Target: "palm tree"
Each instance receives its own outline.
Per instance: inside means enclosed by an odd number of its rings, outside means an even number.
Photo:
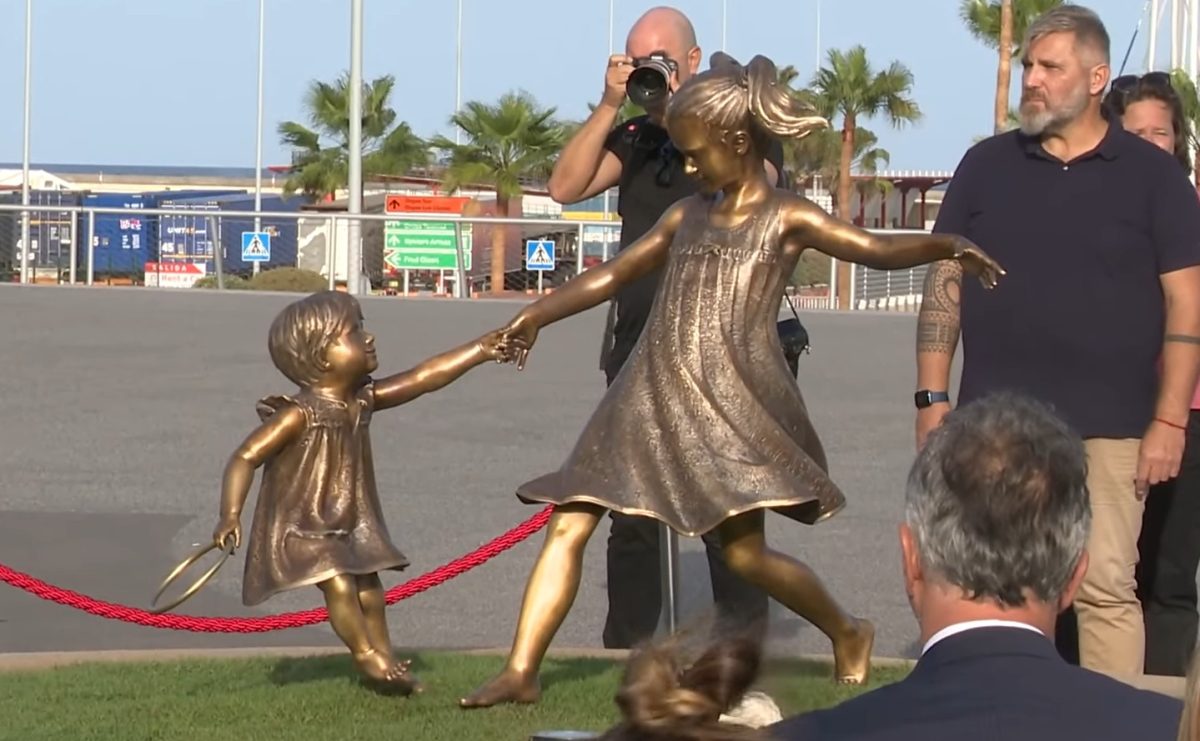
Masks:
[[[626,97],[622,102],[617,115],[617,121],[622,122],[640,116],[645,115],[647,111]],[[588,103],[589,114],[595,111],[597,106],[593,103]]]
[[[828,66],[818,69],[807,93],[819,113],[832,121],[837,114],[841,116],[841,147],[838,174],[837,203],[836,211],[839,218],[850,222],[851,188],[851,175],[855,152],[855,138],[859,119],[884,115],[895,128],[919,121],[922,115],[917,103],[912,98],[913,74],[902,64],[894,60],[886,70],[874,71],[863,48],[860,44],[845,52],[835,49],[828,51]],[[846,265],[839,265],[838,284],[839,304],[849,305],[849,272]]]
[[[834,195],[836,206],[840,183],[840,162],[842,146],[842,133],[831,129],[813,131],[809,136],[797,141],[792,140],[785,143],[785,166],[792,172],[794,181],[799,183],[811,178],[819,178]],[[890,163],[890,152],[878,146],[878,136],[866,128],[857,127],[855,135],[851,166],[851,172],[862,175],[873,175]]]
[[[998,60],[996,98],[994,108],[994,130],[997,135],[1005,130],[1008,118],[1010,95],[1012,50],[1013,44],[1013,0],[1001,0],[1001,18],[998,45]]]
[[[450,123],[466,133],[467,142],[460,145],[440,134],[431,141],[432,146],[449,154],[443,186],[451,194],[468,185],[492,185],[496,190],[497,216],[508,216],[510,200],[523,194],[522,181],[529,177],[547,177],[563,144],[563,126],[554,119],[555,108],[542,109],[531,95],[524,92],[513,92],[503,95],[495,105],[472,100],[450,118]],[[505,258],[505,233],[503,229],[493,229],[492,237],[491,286],[494,293],[504,292]]]
[[[285,194],[299,191],[314,199],[334,196],[338,190],[348,185],[349,161],[349,77],[344,73],[334,84],[313,80],[303,102],[313,129],[292,121],[284,121],[277,127],[283,143],[292,148],[293,169],[284,185]],[[365,84],[362,97],[363,174],[402,174],[415,167],[429,162],[428,146],[405,122],[395,123],[397,114],[387,103],[394,86],[394,77],[387,75]],[[327,146],[322,144],[322,135],[333,141]]]
[[[802,184],[810,178],[818,179],[834,194],[835,204],[840,181],[841,132],[823,128],[798,141],[792,140],[785,142],[785,166],[790,172],[795,183]],[[866,198],[874,191],[886,197],[891,183],[885,180],[861,177],[875,174],[890,163],[890,153],[877,145],[877,136],[868,129],[858,126],[855,135],[852,171],[860,176],[854,184],[861,197]],[[827,282],[830,271],[830,258],[822,253],[806,250],[797,266],[793,281],[796,285],[810,285]]]
[[[622,103],[619,109],[617,117],[617,122],[623,122],[635,117],[640,116],[645,114],[645,110],[627,98]],[[571,120],[562,122],[564,142],[568,140],[575,135],[582,126],[584,122],[583,120]],[[588,105],[589,114],[595,110],[596,105],[590,102]]]
[[[995,133],[1001,133],[1008,128],[1011,74],[1011,60],[1024,52],[1020,45],[1030,24],[1041,14],[1062,4],[1062,0],[961,0],[960,15],[972,35],[989,47],[997,50],[999,55],[994,113]]]

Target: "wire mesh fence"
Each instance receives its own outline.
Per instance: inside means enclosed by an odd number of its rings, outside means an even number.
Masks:
[[[26,210],[11,195],[0,198],[0,274],[18,282],[129,285],[166,288],[279,286],[280,268],[298,276],[299,286],[343,286],[349,281],[351,221],[360,222],[361,270],[373,291],[390,295],[430,294],[462,297],[495,292],[493,285],[499,278],[504,292],[531,294],[547,293],[616,255],[620,224],[558,218],[502,218],[431,214],[357,214],[301,206],[299,201],[264,194],[261,211],[254,211],[253,195],[240,192],[88,195],[56,191],[37,191]],[[917,310],[926,268],[883,272],[853,265],[851,310]],[[838,305],[827,291],[788,291],[796,309],[828,309]],[[29,246],[22,242],[22,213],[29,213]]]

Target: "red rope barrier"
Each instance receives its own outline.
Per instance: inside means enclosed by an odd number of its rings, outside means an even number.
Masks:
[[[34,577],[0,564],[0,580],[43,599],[74,608],[101,617],[149,627],[206,633],[260,633],[313,625],[329,619],[326,608],[246,618],[208,617],[171,614],[154,614],[142,609],[107,602],[46,583]],[[436,586],[484,563],[526,539],[546,525],[553,511],[553,506],[549,506],[529,519],[470,553],[389,590],[386,594],[386,603],[390,605]]]

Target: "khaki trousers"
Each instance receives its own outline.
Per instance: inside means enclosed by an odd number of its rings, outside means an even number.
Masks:
[[[1087,478],[1093,517],[1088,547],[1089,567],[1073,604],[1078,622],[1080,665],[1090,669],[1116,675],[1141,675],[1144,667],[1145,639],[1142,610],[1136,592],[1135,570],[1138,562],[1138,543],[1145,502],[1136,497],[1134,483],[1140,445],[1140,439],[1113,439],[1091,438],[1085,441],[1089,470]]]

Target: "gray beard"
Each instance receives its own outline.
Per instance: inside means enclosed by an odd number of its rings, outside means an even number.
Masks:
[[[1039,113],[1027,113],[1023,110],[1019,111],[1020,127],[1021,132],[1028,136],[1039,136],[1046,134],[1056,133],[1075,120],[1086,110],[1088,102],[1088,94],[1084,91],[1075,99],[1066,100],[1059,108],[1048,108],[1044,111]]]

